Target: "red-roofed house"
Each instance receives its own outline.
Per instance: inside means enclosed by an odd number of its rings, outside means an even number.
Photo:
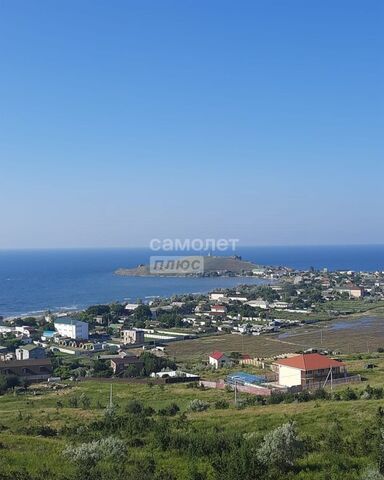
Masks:
[[[347,372],[344,363],[327,357],[327,356],[316,353],[299,355],[284,359],[280,359],[273,364],[278,374],[278,384],[286,386],[309,386],[314,384],[323,382],[332,375],[333,379],[347,376]]]
[[[220,305],[212,305],[211,308],[211,313],[220,314],[224,314],[228,311],[227,310],[226,306]]]
[[[346,293],[348,294],[350,298],[360,298],[364,296],[364,288],[351,284],[347,284],[337,289],[338,293]]]
[[[232,363],[229,357],[227,357],[224,353],[216,351],[209,355],[209,364],[214,366],[216,369],[231,365]]]

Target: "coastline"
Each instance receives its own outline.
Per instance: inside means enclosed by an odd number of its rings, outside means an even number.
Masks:
[[[188,277],[121,276],[112,273],[122,265],[132,266],[147,262],[150,253],[148,249],[126,249],[92,249],[9,251],[0,251],[0,314],[5,318],[43,314],[50,306],[50,311],[74,311],[93,304],[149,297],[163,297],[184,293],[203,293],[216,288],[227,288],[234,284],[253,282],[253,276],[232,277],[227,276],[199,278]],[[236,253],[259,265],[269,265],[274,266],[285,265],[298,270],[305,269],[311,266],[319,270],[326,266],[329,270],[380,271],[384,270],[384,245],[379,245],[361,246],[273,247],[239,247]]]
[[[223,276],[216,277],[202,277],[208,280],[229,279],[240,280],[232,285],[225,285],[215,286],[211,285],[207,288],[197,291],[193,288],[197,285],[190,285],[188,291],[177,292],[155,295],[152,291],[148,291],[146,295],[139,296],[127,296],[120,298],[114,298],[106,301],[96,300],[93,302],[86,302],[82,304],[71,306],[54,307],[50,308],[49,307],[36,310],[23,311],[22,313],[13,313],[10,315],[3,314],[3,321],[10,321],[17,318],[24,318],[32,316],[37,317],[43,317],[48,311],[54,314],[67,313],[71,313],[75,314],[82,311],[92,305],[108,304],[116,302],[120,303],[132,301],[139,299],[146,303],[151,299],[160,298],[169,298],[175,295],[194,295],[194,296],[206,294],[215,289],[228,288],[233,288],[242,285],[241,278],[246,279],[252,284],[266,284],[276,281],[263,279],[250,276]],[[200,277],[191,277],[147,276],[151,279],[162,279],[160,280],[175,279],[200,280]],[[134,279],[146,277],[131,277]]]

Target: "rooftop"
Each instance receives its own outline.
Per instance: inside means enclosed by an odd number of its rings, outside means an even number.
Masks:
[[[42,347],[32,344],[28,344],[26,345],[22,345],[18,348],[21,349],[31,351],[37,348],[42,348]]]
[[[18,360],[0,361],[0,368],[14,367],[31,366],[50,366],[51,364],[51,360],[49,359],[28,359],[24,360]]]
[[[232,374],[228,375],[227,380],[230,383],[234,383],[236,382],[244,384],[244,383],[257,384],[262,383],[266,381],[266,376],[254,375],[244,372],[237,372]]]
[[[59,318],[61,319],[56,319],[54,323],[57,324],[75,325],[79,323],[86,323],[77,319],[71,318]]]
[[[217,351],[213,352],[208,356],[215,359],[215,360],[219,360],[225,355],[221,352]]]
[[[332,359],[327,357],[327,356],[316,353],[310,354],[303,354],[299,355],[289,358],[279,360],[274,363],[279,365],[286,366],[298,369],[305,371],[313,370],[328,369],[332,367],[336,367],[345,366],[343,362]]]

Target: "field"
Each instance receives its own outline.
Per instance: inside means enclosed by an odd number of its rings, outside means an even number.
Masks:
[[[350,318],[359,314],[368,314],[376,316],[384,316],[384,301],[370,301],[366,299],[355,299],[353,300],[336,300],[327,302],[323,304],[318,304],[315,310],[309,314],[288,312],[284,310],[274,311],[273,316],[280,319],[301,320],[316,320],[323,321],[332,320],[340,316],[346,316]],[[339,312],[336,315],[335,312]]]
[[[263,435],[275,427],[290,420],[295,421],[301,434],[321,438],[324,431],[332,431],[336,418],[349,438],[374,419],[378,408],[383,405],[383,400],[328,401],[324,400],[286,404],[249,406],[239,410],[235,407],[232,392],[189,388],[185,385],[113,384],[113,402],[119,411],[123,411],[129,400],[140,399],[146,407],[151,407],[157,411],[175,401],[196,432],[214,431],[219,432],[257,433]],[[64,434],[46,436],[35,428],[43,426],[58,430],[70,426],[80,425],[102,416],[110,395],[110,384],[94,380],[72,384],[65,390],[44,392],[38,387],[30,389],[28,394],[6,394],[0,398],[0,479],[2,472],[26,471],[28,476],[14,476],[8,478],[44,478],[48,473],[50,478],[72,478],[77,475],[72,464],[63,460],[62,451],[68,443],[76,442],[76,437],[69,440]],[[384,378],[384,356],[376,355],[369,358],[356,359],[352,356],[347,359],[350,371],[362,373],[366,378],[364,383],[352,386],[357,390],[362,390],[368,382],[372,385],[382,385]],[[153,458],[161,465],[169,467],[183,479],[196,478],[184,476],[186,457],[179,453],[168,454],[156,448],[152,453]],[[188,411],[189,402],[197,398],[212,405],[207,412],[193,413]],[[89,408],[69,407],[69,398],[86,394],[92,403]],[[319,456],[314,454],[306,459],[306,466],[309,470],[318,468]],[[144,452],[142,448],[130,447],[129,452],[131,460],[140,459]],[[360,467],[372,461],[365,457],[350,461],[349,465]],[[229,403],[229,409],[214,409],[213,403],[222,399]],[[364,370],[366,361],[374,362],[377,366],[374,370]],[[310,477],[299,478],[321,479],[326,477],[312,473]],[[331,479],[358,478],[354,476],[344,477],[335,475]],[[213,476],[203,476],[198,478],[217,478]]]
[[[237,480],[239,469],[244,467],[241,478],[245,480],[362,480],[366,480],[364,469],[377,463],[377,449],[380,426],[384,427],[384,354],[376,352],[384,343],[383,318],[360,314],[356,307],[356,315],[290,329],[274,335],[248,336],[221,334],[172,343],[165,348],[170,359],[175,358],[180,366],[188,368],[205,361],[210,351],[241,352],[260,357],[267,357],[314,347],[339,351],[351,374],[360,374],[364,381],[355,385],[334,387],[331,395],[306,401],[291,398],[277,404],[255,402],[255,397],[239,394],[240,405],[235,405],[233,391],[190,388],[187,384],[157,385],[150,381],[121,383],[105,380],[92,380],[65,383],[65,388],[55,390],[41,385],[31,386],[27,391],[11,392],[0,397],[0,480],[43,480],[50,478],[61,480],[112,480],[123,478],[134,480]],[[293,420],[307,451],[287,472],[272,470],[261,473],[255,470],[244,439],[255,437],[254,452],[268,432]],[[68,445],[87,444],[111,436],[123,440],[128,448],[122,464],[101,461],[96,465],[87,466],[76,464],[63,454]],[[241,369],[261,373],[256,366],[234,367],[227,370],[210,371],[203,366],[199,369],[203,378],[223,378],[231,371]],[[111,385],[113,405],[119,420],[111,428],[106,422],[106,409],[110,401]],[[128,412],[131,401],[140,401],[145,409],[152,410],[148,418]],[[197,400],[205,402],[209,409],[199,412],[189,410],[189,404]],[[368,384],[379,392],[376,396],[367,393]],[[174,403],[179,410],[176,414],[166,413]],[[367,363],[376,365],[373,369],[366,369]],[[84,397],[88,399],[88,405],[81,402]],[[219,437],[226,447],[218,442]]]
[[[224,334],[210,336],[169,344],[166,350],[170,358],[174,357],[179,361],[187,362],[206,361],[209,353],[216,350],[228,353],[236,351],[258,357],[268,358],[272,356],[312,348],[324,349],[346,353],[371,352],[380,347],[384,347],[384,319],[378,317],[360,317],[334,320],[286,330],[279,334],[251,336]]]

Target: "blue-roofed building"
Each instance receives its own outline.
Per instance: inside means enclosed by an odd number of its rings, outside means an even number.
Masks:
[[[227,376],[226,381],[228,384],[232,385],[236,384],[241,385],[256,385],[264,383],[268,380],[266,377],[261,375],[255,375],[244,372],[237,372]]]
[[[53,338],[56,333],[57,335],[57,332],[55,331],[48,330],[44,330],[42,336],[43,337],[48,338],[46,339],[51,338]]]

